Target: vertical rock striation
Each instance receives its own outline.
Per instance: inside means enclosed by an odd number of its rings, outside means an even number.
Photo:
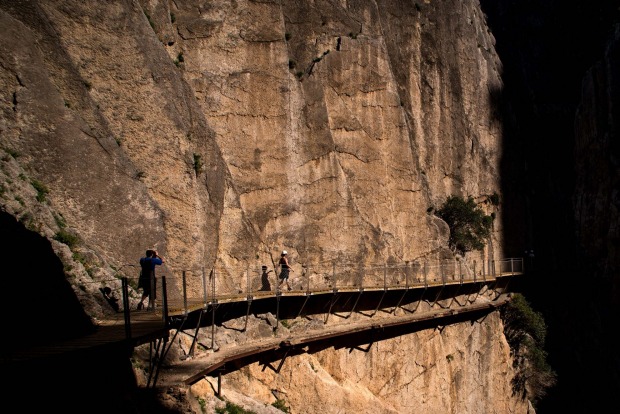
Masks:
[[[179,286],[181,271],[217,267],[232,269],[275,262],[284,247],[293,258],[293,268],[329,266],[334,262],[361,264],[410,262],[419,259],[452,259],[446,223],[429,213],[450,195],[471,196],[488,212],[497,214],[491,242],[484,252],[466,257],[469,261],[502,257],[501,210],[484,202],[500,192],[498,167],[502,153],[501,126],[493,100],[502,90],[500,62],[478,1],[411,2],[389,1],[190,0],[181,2],[130,0],[114,2],[58,0],[13,2],[0,1],[0,66],[2,105],[0,113],[0,207],[52,241],[52,247],[63,260],[67,274],[77,278],[82,304],[92,304],[99,282],[127,272],[148,247],[156,247],[167,260],[163,272],[170,275],[170,287]],[[315,391],[314,405],[352,405],[365,412],[377,403],[379,412],[524,412],[522,402],[509,397],[510,361],[497,314],[483,323],[445,328],[444,332],[426,331],[372,348],[368,354],[329,351],[294,362],[299,366],[272,381],[298,376]],[[290,390],[291,403],[300,411],[307,400],[302,389]],[[69,232],[79,240],[68,249],[59,234]],[[201,292],[200,278],[189,277],[190,290]],[[259,379],[268,374],[251,368],[246,374]],[[239,283],[232,271],[228,285]]]
[[[453,194],[474,197],[480,202],[499,191],[498,178],[501,138],[491,96],[501,89],[499,63],[478,2],[412,3],[362,1],[349,3],[256,1],[228,2],[124,2],[116,4],[56,2],[5,3],[2,17],[6,37],[20,40],[3,46],[6,107],[3,118],[3,147],[22,153],[23,168],[50,188],[49,201],[91,248],[103,253],[111,264],[133,263],[146,246],[155,246],[165,253],[172,273],[216,264],[231,267],[251,261],[274,263],[278,251],[286,247],[300,264],[341,262],[362,263],[405,262],[424,257],[448,257],[445,228],[426,210]],[[496,220],[495,247],[501,248],[500,220]]]

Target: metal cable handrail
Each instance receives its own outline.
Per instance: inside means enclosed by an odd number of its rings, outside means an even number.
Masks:
[[[291,293],[315,294],[322,292],[352,290],[405,289],[438,284],[447,284],[483,281],[498,276],[505,276],[524,273],[524,258],[507,258],[488,262],[479,267],[458,260],[424,261],[361,266],[352,264],[339,264],[329,263],[310,265],[293,265],[295,271],[290,273]],[[166,294],[170,307],[185,313],[191,308],[224,300],[258,298],[289,294],[288,290],[283,291],[278,289],[279,279],[279,269],[267,265],[268,274],[263,274],[262,269],[263,264],[257,264],[234,267],[217,266],[207,270],[206,268],[179,270],[168,266],[164,269],[158,269],[157,280],[166,279]],[[90,283],[95,284],[100,288],[109,287],[113,296],[118,299],[122,310],[127,302],[130,310],[134,310],[141,295],[138,286],[139,273],[128,277],[125,268],[140,268],[136,265],[127,264],[120,267],[115,273],[114,277],[92,281],[79,281],[83,285]],[[87,298],[95,289],[75,289],[78,297]],[[163,283],[157,282],[155,291],[157,299],[163,298]],[[123,296],[122,280],[127,280],[127,297]]]
[[[118,286],[120,281],[121,297],[121,306],[126,338],[129,342],[132,338],[132,324],[136,319],[151,323],[161,320],[160,330],[168,332],[173,323],[169,316],[188,315],[191,311],[206,310],[210,305],[212,318],[219,302],[225,301],[234,302],[248,301],[248,313],[251,300],[277,297],[275,313],[278,327],[280,298],[284,295],[306,296],[323,293],[354,292],[367,290],[384,291],[374,313],[381,307],[381,301],[388,290],[396,289],[404,292],[401,301],[408,289],[425,288],[433,286],[457,285],[467,283],[487,283],[500,277],[524,274],[524,263],[522,258],[509,258],[490,262],[481,268],[471,267],[462,261],[413,262],[402,264],[389,264],[365,266],[336,266],[332,264],[330,270],[325,266],[298,266],[299,273],[291,282],[295,288],[288,292],[282,292],[277,284],[278,270],[267,267],[268,273],[263,272],[262,265],[239,267],[215,267],[209,270],[201,269],[197,271],[168,269],[167,275],[158,276],[156,296],[160,306],[139,315],[134,314],[137,310],[132,307],[132,299],[141,296],[136,290],[138,276],[130,278],[126,276],[93,282]],[[211,348],[215,350],[215,325],[212,320]],[[268,290],[265,284],[265,276],[270,285]],[[122,266],[114,275],[121,275]],[[160,360],[165,358],[164,346]],[[157,381],[157,370],[152,384]],[[143,316],[150,316],[147,321]]]
[[[233,267],[217,266],[210,269],[176,270],[169,267],[166,275],[168,290],[167,295],[170,306],[176,311],[187,312],[191,309],[222,301],[243,300],[294,294],[304,294],[309,295],[324,292],[343,291],[404,289],[442,284],[481,282],[503,276],[523,274],[523,258],[508,258],[489,262],[482,266],[468,265],[461,261],[423,261],[400,264],[389,264],[364,266],[323,264],[324,265],[293,265],[295,271],[290,273],[291,291],[279,289],[279,269],[267,265],[268,275],[263,274],[260,264]],[[158,283],[158,296],[162,293]]]

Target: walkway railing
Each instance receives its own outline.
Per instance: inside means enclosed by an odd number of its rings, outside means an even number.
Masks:
[[[160,346],[163,339],[164,345],[168,337],[163,332],[157,338],[147,337],[142,334],[134,335],[134,330],[155,323],[165,332],[171,328],[169,316],[187,315],[191,312],[206,309],[211,306],[213,311],[219,303],[248,301],[248,310],[252,300],[276,297],[276,307],[283,296],[305,296],[307,301],[309,295],[326,294],[341,292],[359,292],[370,291],[383,291],[396,290],[403,291],[402,299],[408,289],[424,289],[437,286],[492,282],[502,277],[508,277],[525,273],[523,258],[509,258],[488,262],[478,268],[475,263],[470,265],[463,261],[419,261],[401,264],[387,264],[368,266],[346,264],[323,266],[295,266],[289,277],[290,290],[280,290],[278,275],[279,269],[262,264],[240,267],[216,267],[209,270],[168,270],[157,277],[156,288],[156,307],[137,311],[137,306],[142,292],[137,288],[139,275],[129,277],[119,272],[119,277],[112,280],[95,282],[103,285],[98,288],[104,293],[104,287],[110,287],[111,295],[117,298],[118,310],[106,323],[116,323],[124,325],[126,339],[136,343],[135,339],[157,341],[156,352],[161,352],[160,361],[165,355],[165,347]],[[154,369],[155,376],[148,381],[156,383],[158,369]],[[211,337],[213,343],[216,334],[212,332]],[[128,269],[138,267],[133,265],[127,265]],[[86,294],[80,300],[87,300]],[[273,309],[278,318],[278,310]],[[113,305],[107,311],[112,312]],[[376,307],[382,305],[380,300]]]
[[[485,282],[499,277],[517,275],[524,273],[523,257],[489,261],[483,266],[469,265],[462,261],[419,261],[400,264],[388,264],[365,266],[350,264],[339,264],[296,266],[289,276],[290,291],[283,284],[284,290],[279,288],[279,268],[258,263],[241,267],[217,267],[210,269],[186,270],[158,269],[156,288],[156,307],[154,311],[159,314],[164,324],[168,315],[184,314],[217,303],[258,299],[276,296],[301,295],[310,295],[330,292],[411,289],[450,284]],[[138,312],[136,308],[142,292],[138,288],[138,266],[128,265],[118,271],[119,277],[108,281],[92,282],[98,284],[100,288],[110,287],[112,296],[117,297],[120,313],[124,314],[124,321],[118,322],[127,324],[130,331],[131,314]],[[107,306],[101,296],[102,306]],[[136,274],[130,277],[125,273]],[[86,295],[87,289],[80,293]]]
[[[210,269],[171,271],[166,277],[168,289],[167,296],[170,313],[183,313],[218,302],[247,300],[279,295],[307,295],[339,291],[357,291],[406,289],[445,284],[470,283],[482,282],[500,277],[522,274],[524,270],[523,258],[508,258],[503,260],[489,261],[483,266],[468,265],[463,261],[420,261],[401,264],[388,264],[365,266],[349,264],[309,265],[298,268],[289,274],[290,292],[285,285],[279,286],[279,269],[268,265],[257,264],[240,267],[217,267]],[[158,296],[163,295],[158,282]]]

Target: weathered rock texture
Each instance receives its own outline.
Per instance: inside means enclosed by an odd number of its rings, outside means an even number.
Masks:
[[[501,130],[492,98],[501,90],[500,65],[478,1],[413,2],[387,1],[195,1],[174,2],[125,0],[116,2],[62,1],[0,1],[0,89],[2,105],[0,115],[0,208],[50,240],[85,307],[95,316],[102,312],[98,286],[119,283],[113,276],[138,276],[127,264],[135,264],[146,248],[155,246],[165,258],[171,288],[178,287],[181,271],[217,267],[232,269],[276,261],[282,248],[289,250],[294,268],[327,263],[397,263],[426,258],[451,258],[446,224],[428,212],[451,195],[473,196],[487,212],[497,214],[492,240],[482,255],[469,256],[470,261],[502,256],[501,210],[484,203],[489,196],[500,193],[498,166],[502,150]],[[381,395],[384,412],[424,408],[428,412],[501,412],[520,403],[501,398],[501,408],[485,409],[506,388],[495,380],[508,382],[509,360],[505,347],[486,355],[486,345],[501,340],[501,325],[490,323],[449,329],[443,335],[426,331],[409,340],[394,340],[365,355],[326,352],[316,357],[317,367],[328,362],[337,377],[342,365],[373,361],[354,376],[361,380],[366,370],[380,379],[356,386],[344,381],[337,386],[345,393],[339,401],[325,395],[325,403],[349,405],[355,398],[369,404]],[[470,396],[453,391],[477,376],[469,364],[490,366],[489,378],[472,387]],[[414,352],[416,364],[393,369],[412,346],[428,338],[428,353]],[[434,363],[438,366],[428,384],[415,376]],[[319,395],[328,390],[320,375],[312,376]],[[404,403],[404,392],[427,394],[418,401]],[[303,395],[291,390],[294,405],[301,408]],[[200,279],[190,278],[190,290],[200,291]],[[68,246],[66,234],[79,238]],[[308,370],[308,359],[296,362]]]
[[[618,226],[620,205],[616,192],[619,187],[618,162],[619,148],[614,139],[618,126],[620,116],[614,102],[620,95],[620,89],[618,85],[620,37],[620,26],[616,25],[610,39],[603,58],[590,70],[584,78],[582,89],[582,100],[577,114],[575,126],[576,132],[575,152],[577,179],[574,195],[574,206],[580,252],[586,268],[599,279],[605,279],[605,290],[609,289],[609,299],[605,301],[616,307],[620,305],[620,294],[617,290],[620,285],[620,269],[618,248],[620,237]]]
[[[536,407],[542,412],[620,411],[620,401],[615,396],[615,390],[620,389],[620,361],[615,340],[609,333],[614,332],[620,310],[617,246],[618,136],[618,42],[617,27],[619,11],[616,3],[604,0],[574,1],[568,3],[540,2],[539,7],[527,8],[509,0],[481,0],[482,9],[489,15],[488,23],[497,41],[496,47],[504,67],[502,78],[505,85],[502,96],[508,116],[504,118],[504,158],[502,174],[505,178],[503,216],[509,217],[504,226],[505,237],[515,243],[512,231],[521,225],[524,248],[535,249],[535,265],[524,291],[534,308],[542,310],[548,329],[546,344],[550,363],[558,375],[558,383]],[[588,292],[580,306],[566,306],[565,298],[578,294],[576,287],[588,283]],[[509,198],[510,194],[517,195],[513,203]],[[507,205],[516,207],[510,212]]]
[[[616,316],[620,314],[620,234],[619,221],[620,201],[618,194],[620,181],[618,133],[620,124],[620,113],[618,109],[620,98],[620,25],[616,24],[610,35],[603,58],[590,69],[584,78],[582,86],[582,98],[577,113],[575,125],[575,162],[576,182],[573,200],[578,268],[577,278],[586,275],[596,282],[592,292],[593,306],[571,318],[571,325],[581,332],[581,336],[574,335],[571,348],[585,357],[581,358],[574,371],[579,374],[584,372],[601,379],[601,383],[589,384],[584,393],[594,390],[602,395],[598,400],[599,407],[608,407],[612,404],[616,404],[615,399],[606,397],[617,388],[620,380],[620,358],[616,351],[615,340],[608,335],[616,323]],[[579,388],[579,377],[567,370],[566,393],[572,393]],[[602,338],[592,342],[591,337]],[[572,357],[572,353],[565,356]]]
[[[361,413],[403,413],[414,412],[443,413],[451,412],[528,413],[528,401],[514,396],[512,359],[498,311],[469,322],[451,324],[432,329],[413,331],[403,328],[403,335],[387,340],[368,333],[366,343],[351,347],[334,338],[332,347],[280,360],[252,364],[232,373],[222,376],[221,389],[224,398],[254,412],[263,413],[262,407],[268,407],[280,400],[295,413],[336,413],[346,411]],[[287,320],[273,333],[271,328],[276,327],[274,318],[269,314],[251,318],[245,332],[240,332],[244,321],[230,321],[216,329],[216,345],[221,349],[217,352],[227,354],[235,348],[235,343],[245,346],[237,352],[243,352],[252,344],[276,343],[283,340],[344,332],[349,327],[371,323],[377,326],[399,317],[411,317],[412,309],[422,317],[439,308],[431,310],[427,302],[408,304],[408,313],[399,308],[395,315],[353,313],[346,323],[332,315],[332,322],[323,325],[328,315],[315,315]],[[212,350],[197,349],[189,361],[175,362],[160,374],[162,386],[174,384],[180,370],[193,374],[207,367]],[[190,395],[216,404],[217,378],[206,377],[191,386]],[[191,345],[192,338],[182,335],[171,351],[185,356]],[[497,297],[485,288],[476,298],[478,304],[487,303]],[[210,344],[211,328],[199,331],[198,343]],[[466,296],[457,298],[461,304],[469,304]],[[148,358],[145,347],[138,358]],[[445,308],[452,300],[445,300],[440,305]]]
[[[286,402],[294,413],[324,413],[334,414],[344,412],[369,413],[527,413],[528,401],[513,396],[511,360],[508,347],[504,339],[498,313],[473,324],[464,323],[407,335],[355,349],[329,349],[313,355],[306,355],[287,359],[278,374],[257,364],[226,376],[222,384],[222,391],[225,396],[229,390],[245,390],[244,394],[268,405],[276,401],[276,396]],[[212,395],[212,387],[202,384],[203,394]],[[200,394],[201,387],[195,385],[193,392]]]
[[[3,148],[19,153],[18,161],[27,174],[49,187],[48,203],[106,262],[118,266],[135,262],[147,246],[159,247],[172,271],[212,266],[217,261],[227,265],[270,259],[286,247],[299,264],[329,261],[364,262],[409,261],[445,250],[445,231],[426,210],[443,202],[448,194],[471,195],[479,200],[498,191],[497,163],[501,152],[501,137],[491,104],[492,93],[501,87],[493,41],[476,2],[423,3],[404,6],[397,2],[310,3],[284,2],[186,2],[181,6],[159,2],[125,3],[58,2],[5,3],[2,16],[4,37],[16,40],[3,44]]]

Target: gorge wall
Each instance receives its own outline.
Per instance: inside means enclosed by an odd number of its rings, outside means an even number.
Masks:
[[[230,269],[276,262],[282,248],[290,252],[294,269],[325,263],[401,263],[424,259],[453,259],[447,224],[431,213],[450,195],[471,196],[487,212],[496,215],[491,241],[484,251],[466,255],[467,263],[522,254],[523,238],[505,236],[503,208],[488,203],[489,197],[502,194],[499,169],[503,154],[502,124],[497,105],[502,90],[501,65],[478,1],[411,2],[389,1],[129,1],[0,1],[0,32],[6,41],[0,44],[0,149],[0,209],[49,241],[80,301],[94,321],[108,309],[97,291],[103,281],[120,286],[119,275],[138,276],[126,264],[136,264],[146,248],[155,248],[167,259],[162,271],[178,284],[181,270],[219,266]],[[441,335],[424,331],[404,350],[402,338],[372,350],[370,359],[342,361],[351,372],[332,362],[346,355],[327,352],[315,362],[335,367],[329,375],[345,377],[359,369],[359,380],[393,354],[389,370],[376,372],[386,378],[401,357],[431,336],[448,349],[423,354],[424,364],[442,363],[428,384],[419,384],[406,375],[397,381],[406,392],[423,393],[430,412],[475,412],[483,404],[486,412],[526,412],[528,406],[520,396],[508,395],[511,371],[509,351],[502,341],[501,324],[495,314],[488,324],[453,327]],[[344,390],[347,404],[373,405],[378,395],[389,400],[385,390]],[[447,365],[445,355],[463,354]],[[200,290],[199,281],[190,280],[190,289]],[[300,393],[294,397],[300,407],[305,397]],[[484,374],[484,384],[470,384]],[[322,403],[346,404],[326,398]]]
[[[472,322],[451,324],[435,329],[426,329],[389,339],[369,343],[359,347],[340,346],[285,359],[278,373],[274,372],[280,361],[273,363],[271,368],[255,363],[222,377],[221,386],[222,394],[236,403],[258,413],[279,399],[294,413],[326,413],[333,414],[349,411],[359,413],[455,413],[470,412],[523,413],[534,412],[527,400],[514,393],[513,383],[512,356],[503,334],[503,325],[497,311]],[[213,407],[219,402],[213,397],[213,389],[218,389],[217,378],[208,377],[192,386],[192,395],[200,396]],[[301,319],[291,321],[290,329],[281,328],[283,335],[305,330],[312,323]]]
[[[618,103],[620,99],[617,83],[619,9],[615,2],[599,1],[539,2],[533,7],[508,1],[481,1],[483,10],[489,15],[488,23],[497,40],[496,47],[505,69],[503,73],[505,110],[504,127],[505,151],[514,155],[503,158],[504,198],[514,195],[523,200],[517,203],[506,200],[505,206],[520,205],[527,218],[526,245],[536,252],[532,278],[528,278],[523,292],[544,315],[548,328],[547,346],[550,363],[558,373],[558,383],[536,408],[539,413],[604,411],[620,409],[615,393],[620,385],[620,362],[611,333],[615,332],[620,308],[617,244],[617,179]],[[568,305],[566,298],[578,297],[579,305]],[[517,215],[504,209],[504,214],[514,219]],[[581,294],[580,285],[587,293]]]
[[[274,263],[281,249],[288,249],[296,264],[331,262],[375,263],[412,261],[424,257],[452,256],[446,247],[447,227],[426,211],[452,194],[474,197],[480,204],[490,195],[499,193],[498,166],[501,154],[501,126],[492,105],[492,94],[501,89],[499,61],[493,51],[493,41],[477,3],[413,3],[406,7],[397,2],[309,3],[254,1],[211,3],[123,2],[112,6],[95,3],[49,2],[5,3],[2,30],[16,41],[3,46],[3,148],[21,154],[16,160],[27,176],[48,187],[47,208],[64,218],[68,228],[81,236],[83,248],[96,251],[98,269],[135,262],[147,247],[155,247],[165,256],[171,273],[220,263],[231,267],[248,261]],[[12,186],[7,186],[3,202],[15,217],[27,210],[11,197]],[[500,208],[494,234],[496,249],[502,249]],[[48,221],[34,226],[49,227],[48,234],[55,234],[58,226]]]

